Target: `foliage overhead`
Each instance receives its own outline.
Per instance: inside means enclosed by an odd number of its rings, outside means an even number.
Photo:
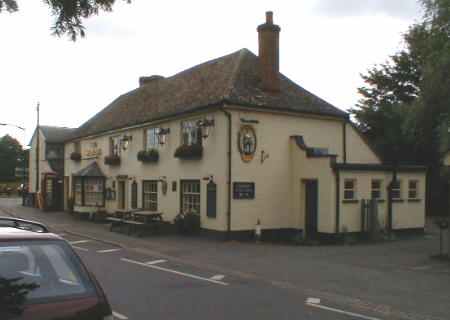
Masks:
[[[52,29],[53,35],[60,36],[67,34],[73,42],[79,37],[85,37],[85,29],[83,24],[83,20],[94,15],[98,15],[100,11],[110,12],[116,0],[42,0],[50,9],[53,16],[55,16],[55,21]],[[11,13],[19,10],[17,0],[0,0],[0,13],[6,10],[6,11]],[[122,0],[128,3],[132,0]]]

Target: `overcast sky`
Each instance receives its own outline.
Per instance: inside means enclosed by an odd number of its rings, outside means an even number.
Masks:
[[[130,6],[118,0],[113,13],[103,13],[86,21],[87,37],[74,43],[65,38],[51,37],[50,28],[53,20],[47,7],[40,1],[19,0],[20,12],[12,14],[0,13],[1,70],[0,75],[0,121],[26,127],[26,135],[19,130],[0,126],[0,136],[9,133],[22,142],[28,143],[36,124],[36,102],[41,101],[41,124],[72,127],[79,126],[121,94],[138,87],[138,76],[158,74],[169,76],[195,65],[230,53],[245,47],[257,54],[257,25],[264,22],[265,11],[274,10],[274,21],[281,26],[280,43],[280,70],[300,85],[343,110],[353,107],[358,99],[356,88],[362,84],[359,74],[374,64],[384,62],[388,56],[403,48],[402,35],[413,22],[420,20],[420,5],[414,0],[371,0],[247,1],[237,0],[215,1],[170,1],[134,0]]]

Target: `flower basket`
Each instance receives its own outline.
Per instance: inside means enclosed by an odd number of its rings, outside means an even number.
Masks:
[[[81,153],[77,152],[72,152],[70,155],[70,159],[74,161],[81,161]]]
[[[181,159],[190,160],[194,160],[201,159],[203,155],[203,149],[202,145],[198,144],[194,144],[192,145],[182,145],[177,148],[175,152],[174,157]]]
[[[137,157],[138,161],[140,161],[144,163],[155,163],[159,161],[159,154],[158,150],[154,149],[149,149],[151,150],[142,150],[137,153]]]
[[[109,156],[105,156],[104,160],[104,164],[107,165],[113,166],[120,165],[121,161],[120,156],[115,155],[111,155]]]

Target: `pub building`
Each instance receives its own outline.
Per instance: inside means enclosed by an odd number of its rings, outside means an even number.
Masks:
[[[380,228],[396,230],[423,230],[425,219],[425,168],[418,166],[398,166],[394,168],[383,163],[364,137],[351,122],[348,114],[306,90],[279,72],[279,39],[280,27],[273,22],[273,13],[266,12],[266,22],[257,27],[259,46],[258,55],[244,49],[198,65],[169,77],[156,75],[139,78],[139,87],[119,97],[70,134],[65,141],[64,155],[65,209],[73,198],[75,212],[103,210],[109,213],[141,209],[162,213],[163,219],[170,222],[180,213],[194,212],[200,214],[201,228],[207,233],[220,236],[250,237],[257,225],[264,235],[316,237],[335,235],[342,232],[359,232],[363,230],[362,203],[369,199],[376,204]],[[392,197],[388,197],[388,186],[392,187]]]

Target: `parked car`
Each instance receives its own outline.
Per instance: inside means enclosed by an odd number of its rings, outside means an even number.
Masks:
[[[86,267],[67,241],[55,234],[49,232],[46,226],[36,222],[6,217],[0,217],[0,319],[5,320],[19,319],[24,320],[109,320],[113,319],[111,308],[103,291],[95,277]]]

